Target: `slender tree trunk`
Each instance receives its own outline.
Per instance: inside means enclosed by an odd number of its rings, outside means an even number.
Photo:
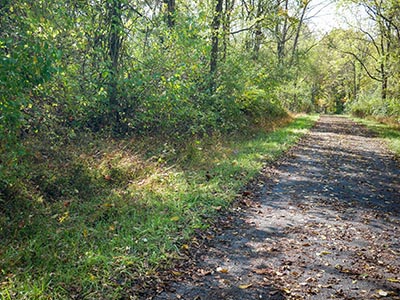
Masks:
[[[257,17],[257,23],[254,32],[254,40],[253,55],[253,59],[256,60],[258,59],[259,55],[259,51],[261,47],[262,35],[262,31],[261,24],[258,19],[259,19],[262,13],[262,6],[263,4],[261,0],[259,0],[257,8],[256,19]]]
[[[358,89],[357,74],[356,63],[357,62],[353,61],[351,63],[353,67],[353,100],[355,100],[357,99]]]
[[[223,36],[222,55],[222,60],[225,61],[226,59],[228,44],[230,28],[231,16],[233,8],[234,8],[235,0],[226,0],[225,3],[225,16],[223,24]]]
[[[293,65],[294,61],[296,57],[297,50],[298,44],[299,39],[301,30],[303,23],[306,11],[308,7],[308,5],[310,1],[308,0],[307,0],[303,2],[304,4],[304,6],[302,10],[300,19],[297,27],[292,50],[292,55],[290,61],[290,65]]]
[[[163,0],[167,7],[166,16],[167,24],[169,28],[173,28],[175,25],[175,18],[176,4],[175,0]]]
[[[389,37],[386,36],[385,28],[384,27],[382,23],[381,28],[381,54],[382,56],[380,66],[381,80],[381,97],[383,102],[385,102],[387,98],[388,82],[388,72],[387,68],[388,62],[388,56],[390,52],[391,45]]]
[[[117,126],[120,124],[119,112],[118,93],[119,62],[120,53],[122,46],[122,35],[121,37],[122,19],[121,13],[122,7],[122,3],[118,0],[113,0],[109,2],[108,10],[110,26],[108,46],[108,51],[110,63],[110,69],[109,67],[110,75],[108,84],[109,106],[110,106],[111,120],[115,122]]]
[[[278,40],[277,43],[277,51],[278,63],[279,67],[284,65],[285,51],[286,42],[287,38],[288,24],[288,18],[286,15],[285,18],[282,29],[281,31],[280,28],[279,23],[276,27],[276,35]],[[286,13],[288,10],[288,0],[284,0],[284,9]],[[279,6],[278,4],[278,8],[279,10]]]
[[[388,80],[388,79],[385,72],[384,67],[382,69],[382,65],[384,64],[381,64],[382,75],[381,90],[381,97],[383,102],[385,102],[387,98]]]
[[[223,7],[223,0],[217,0],[217,2],[215,8],[214,15],[211,27],[212,32],[211,47],[210,64],[211,86],[211,90],[214,91],[215,89],[215,76],[217,71],[219,51],[219,31],[221,23],[221,18]]]

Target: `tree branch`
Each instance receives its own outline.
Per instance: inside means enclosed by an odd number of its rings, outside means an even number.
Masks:
[[[380,82],[384,81],[383,80],[372,75],[362,60],[355,54],[351,52],[347,51],[341,51],[342,53],[350,55],[354,57],[361,65],[366,72],[369,77],[374,80]]]

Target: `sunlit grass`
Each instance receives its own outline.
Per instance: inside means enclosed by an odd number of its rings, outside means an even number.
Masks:
[[[265,162],[274,159],[296,142],[316,120],[318,116],[304,116],[273,132],[254,132],[250,135],[232,138],[214,137],[190,141],[184,144],[155,143],[151,149],[146,149],[147,140],[141,144],[137,141],[97,141],[82,147],[63,149],[75,153],[63,161],[58,156],[50,163],[47,158],[38,161],[33,179],[42,178],[46,194],[31,187],[33,192],[29,199],[19,199],[25,207],[18,210],[18,203],[14,203],[13,215],[3,213],[1,220],[0,293],[1,299],[71,299],[78,296],[85,299],[118,299],[124,296],[136,278],[150,276],[161,267],[166,267],[172,259],[180,257],[189,246],[194,231],[206,228],[220,210],[229,207],[241,188],[252,178],[257,175]],[[58,194],[58,201],[46,199]]]
[[[365,125],[375,132],[386,141],[389,147],[396,155],[400,157],[400,130],[398,126],[391,125],[383,123],[378,122],[374,120],[369,119],[353,118],[353,120],[354,120]]]

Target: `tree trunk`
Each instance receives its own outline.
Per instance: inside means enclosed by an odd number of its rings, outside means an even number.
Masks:
[[[294,59],[295,61],[297,51],[298,43],[299,38],[305,15],[309,2],[308,0],[307,0],[303,2],[304,4],[303,10],[302,10],[300,18],[297,29],[296,28],[296,33],[293,44],[291,60],[290,61],[290,65],[293,65]]]
[[[229,34],[230,30],[231,14],[234,7],[235,1],[236,0],[226,0],[225,3],[225,16],[223,24],[223,36],[222,55],[222,60],[225,61],[226,59],[228,44]]]
[[[259,55],[259,51],[261,47],[262,35],[261,23],[260,23],[259,19],[262,13],[262,2],[263,1],[259,0],[257,8],[257,12],[256,15],[257,23],[254,32],[254,40],[253,55],[253,59],[256,60],[257,60]]]
[[[277,51],[278,63],[279,67],[284,65],[285,51],[286,42],[287,38],[288,24],[288,17],[286,14],[283,25],[282,30],[280,30],[280,27],[278,23],[276,27],[277,45]],[[288,10],[288,0],[284,0],[284,9],[286,13]],[[279,4],[278,6],[278,10],[280,8]]]
[[[163,0],[167,7],[166,16],[167,24],[169,28],[173,28],[175,25],[175,18],[176,4],[175,0]]]
[[[223,0],[217,0],[216,6],[215,8],[214,15],[211,27],[212,33],[212,38],[211,43],[212,43],[210,59],[210,64],[211,86],[211,90],[214,91],[215,89],[215,77],[217,70],[218,59],[219,53],[219,31],[221,23],[221,18],[223,6]]]
[[[381,97],[383,102],[385,102],[387,98],[388,79],[386,75],[386,73],[384,73],[384,69],[382,74],[381,91]]]
[[[122,17],[121,13],[122,7],[122,3],[118,0],[113,0],[109,2],[108,10],[110,26],[108,46],[109,61],[110,65],[109,70],[110,74],[108,84],[109,105],[110,109],[110,113],[111,121],[116,123],[115,124],[117,127],[120,123],[119,112],[118,93],[117,88],[118,88],[119,66],[119,61],[120,53],[122,46],[122,38],[121,34],[122,22]]]
[[[352,61],[351,63],[353,67],[353,100],[355,100],[357,99],[358,89],[357,74],[356,61]]]

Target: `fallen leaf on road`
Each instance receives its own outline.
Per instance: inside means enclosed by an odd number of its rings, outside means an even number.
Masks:
[[[241,289],[246,289],[251,287],[253,285],[251,284],[245,284],[237,286]]]
[[[382,290],[378,290],[377,293],[378,295],[384,297],[388,296],[389,293],[386,291]]]
[[[265,268],[261,269],[253,269],[253,272],[257,274],[262,275],[269,274],[270,272],[270,270]]]
[[[213,272],[210,270],[199,269],[198,272],[199,275],[204,276],[209,275]]]
[[[172,271],[172,274],[176,276],[180,276],[183,274],[181,272],[177,271]]]
[[[316,254],[317,256],[328,255],[332,253],[329,251],[322,251]]]
[[[227,273],[230,271],[228,269],[220,267],[217,267],[216,270],[218,272],[223,273]]]

